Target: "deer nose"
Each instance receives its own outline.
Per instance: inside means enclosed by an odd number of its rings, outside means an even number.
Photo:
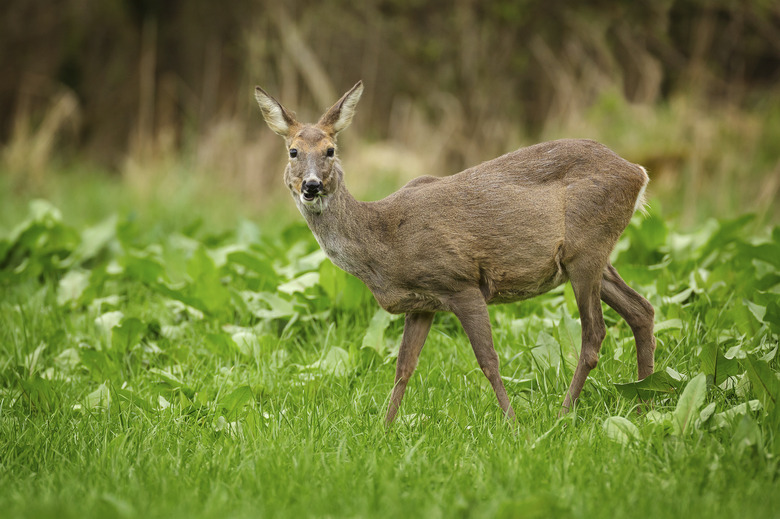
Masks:
[[[321,181],[317,180],[309,180],[304,182],[302,186],[303,193],[312,194],[316,194],[322,191],[323,185]]]

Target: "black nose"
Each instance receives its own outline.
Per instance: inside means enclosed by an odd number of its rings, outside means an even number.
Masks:
[[[321,181],[315,180],[310,180],[303,183],[302,189],[304,193],[311,194],[317,194],[322,191],[323,185]]]

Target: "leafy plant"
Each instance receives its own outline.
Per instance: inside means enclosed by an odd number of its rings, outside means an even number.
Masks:
[[[651,300],[656,310],[657,372],[638,382],[632,331],[611,309],[604,308],[609,331],[595,369],[573,414],[557,421],[556,414],[579,353],[580,329],[572,292],[567,286],[518,305],[490,307],[505,382],[519,415],[516,430],[505,425],[456,319],[444,314],[437,317],[396,427],[388,433],[380,423],[390,389],[402,320],[379,309],[364,285],[330,264],[300,222],[265,233],[246,221],[228,233],[206,234],[191,228],[154,236],[117,215],[84,229],[69,226],[51,203],[32,203],[28,218],[0,241],[0,397],[1,507],[23,516],[33,495],[50,485],[44,508],[79,510],[84,501],[96,510],[175,515],[216,501],[241,516],[243,507],[302,515],[390,515],[432,507],[446,515],[512,515],[513,506],[544,515],[550,508],[531,499],[523,488],[553,493],[560,510],[591,516],[602,510],[603,493],[584,489],[576,499],[564,489],[582,479],[611,485],[647,508],[662,517],[673,503],[661,494],[650,501],[643,489],[660,478],[704,511],[721,513],[724,506],[743,512],[743,499],[723,500],[737,488],[766,496],[750,505],[759,514],[777,504],[772,488],[780,446],[780,379],[778,375],[780,231],[752,231],[750,218],[712,223],[692,233],[682,233],[658,216],[632,222],[614,258],[625,278]],[[164,500],[146,506],[144,497],[172,484]],[[184,488],[200,488],[191,506],[176,496]],[[400,491],[412,497],[410,502],[384,501]],[[317,510],[295,507],[298,498],[316,503]],[[696,479],[710,473],[704,497]],[[541,483],[560,479],[562,487]],[[95,472],[111,480],[105,486]]]

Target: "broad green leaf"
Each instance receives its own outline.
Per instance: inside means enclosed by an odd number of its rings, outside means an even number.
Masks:
[[[252,273],[256,275],[259,282],[255,289],[258,290],[273,290],[279,283],[279,277],[274,269],[271,261],[267,258],[253,251],[247,250],[239,250],[229,254],[227,258],[228,265],[233,267],[240,266],[248,270]]]
[[[192,280],[188,272],[188,265],[194,254],[203,244],[180,234],[172,234],[168,238],[162,245],[162,253],[156,258],[164,268],[164,273],[160,276],[159,281],[166,281],[170,283],[169,286],[182,287]]]
[[[249,357],[255,357],[259,354],[260,348],[260,343],[256,333],[252,331],[248,331],[244,330],[233,333],[231,337],[241,353]]]
[[[303,273],[320,269],[321,263],[328,261],[325,252],[318,248],[318,249],[302,257],[294,258],[290,264],[283,267],[276,268],[278,273],[288,279],[291,279],[298,276]],[[290,248],[290,253],[294,254],[294,248]]]
[[[620,416],[611,416],[604,420],[603,424],[603,428],[608,438],[618,443],[625,445],[629,444],[631,442],[639,439],[639,432],[636,426],[632,422],[625,418]]]
[[[340,347],[332,347],[325,355],[323,358],[307,367],[318,370],[324,373],[333,375],[339,377],[346,375],[351,367],[351,365],[348,352]]]
[[[746,305],[748,309],[759,322],[763,321],[766,313],[766,307],[757,304],[749,300],[745,299],[743,301],[745,305]]]
[[[393,318],[391,314],[380,308],[376,311],[369,324],[362,341],[361,348],[370,348],[374,350],[380,355],[384,355],[386,347],[384,337],[385,331]]]
[[[664,330],[671,329],[683,329],[683,323],[681,319],[673,318],[675,319],[670,319],[656,323],[654,327],[654,331],[657,332]]]
[[[150,368],[148,372],[159,377],[161,383],[173,390],[180,390],[187,398],[191,398],[195,393],[193,389],[188,386],[180,379],[169,371],[156,368]]]
[[[534,390],[538,388],[538,381],[534,378],[526,378],[520,379],[503,376],[502,375],[502,379],[508,387],[515,391],[530,391]]]
[[[702,352],[699,357],[701,362],[701,370],[705,375],[712,376],[715,385],[719,385],[724,382],[727,378],[738,375],[741,371],[737,360],[732,358],[727,358],[721,353],[720,348],[717,342],[710,342],[702,347]]]
[[[552,368],[557,369],[561,363],[561,347],[554,337],[543,331],[538,334],[535,347],[531,349],[531,353],[536,364],[542,372]]]
[[[111,401],[111,397],[110,390],[106,382],[104,382],[94,391],[88,394],[83,400],[83,405],[88,409],[93,409],[98,407],[103,408],[108,408]],[[79,407],[73,406],[80,409]]]
[[[700,423],[704,423],[708,421],[713,414],[717,406],[717,402],[712,402],[706,406],[700,413],[699,417]]]
[[[168,371],[155,368],[150,368],[149,373],[159,376],[164,382],[170,385],[175,388],[182,387],[185,385],[178,377]]]
[[[55,365],[60,369],[66,372],[70,371],[76,368],[80,362],[79,350],[75,348],[67,348],[58,354],[54,359]]]
[[[79,270],[70,270],[60,281],[57,292],[57,304],[63,306],[67,304],[76,303],[89,285],[90,274],[88,272]]]
[[[616,389],[626,398],[630,398],[649,399],[659,394],[669,393],[673,393],[679,385],[679,382],[673,378],[665,371],[659,371],[652,374],[640,381],[620,384],[614,384]]]
[[[693,292],[694,292],[694,288],[688,288],[684,290],[671,297],[664,298],[667,302],[677,304],[681,304],[688,300]]]
[[[103,313],[95,319],[95,323],[97,327],[106,333],[110,333],[112,329],[120,323],[124,316],[123,312],[117,310]]]
[[[165,270],[159,260],[151,256],[147,253],[142,253],[138,251],[134,251],[122,257],[122,265],[125,275],[131,279],[138,281],[147,285],[154,285],[162,281]]]
[[[745,226],[755,219],[755,215],[749,214],[730,220],[722,220],[718,222],[718,228],[709,241],[705,244],[700,252],[702,258],[713,252],[723,248],[728,244],[733,242],[743,236]]]
[[[34,221],[45,221],[50,220],[58,222],[62,220],[62,212],[50,202],[44,199],[35,199],[30,202],[29,207],[30,219]]]
[[[780,335],[780,302],[776,301],[772,301],[766,306],[766,310],[764,320],[769,326],[772,331],[776,334]]]
[[[240,422],[236,421],[228,422],[225,417],[220,415],[214,422],[214,430],[218,432],[225,432],[234,437],[239,438],[243,436],[243,428]]]
[[[289,318],[294,316],[298,313],[293,302],[288,301],[273,293],[267,292],[255,292],[243,291],[241,296],[250,311],[257,317],[263,319],[272,319]]]
[[[12,242],[6,238],[2,238],[0,241],[0,267],[3,267],[5,264],[5,259],[8,252],[11,248]]]
[[[751,400],[734,406],[723,412],[717,413],[712,416],[712,426],[718,428],[723,428],[732,425],[736,417],[746,414],[749,410],[753,412],[758,411],[762,407],[759,400]]]
[[[689,381],[682,393],[673,414],[673,421],[675,434],[682,436],[689,432],[692,428],[694,419],[698,416],[699,410],[704,401],[707,392],[706,385],[706,374],[700,373]]]
[[[243,245],[250,245],[258,243],[261,238],[261,231],[257,224],[250,220],[245,219],[241,219],[236,227],[235,234],[236,243]]]
[[[761,321],[757,320],[746,304],[738,303],[731,307],[731,310],[728,315],[733,319],[740,333],[745,334],[755,335],[761,326]]]
[[[564,313],[556,329],[558,340],[561,346],[563,356],[571,369],[575,367],[581,348],[581,325],[579,321],[571,317],[568,313]]]
[[[45,273],[55,273],[63,270],[62,260],[69,255],[78,245],[80,239],[76,230],[64,224],[59,210],[45,200],[33,200],[30,205],[28,218],[12,230],[10,237],[2,247],[4,251],[0,260],[0,275],[12,274],[15,278],[21,275],[33,278]]]
[[[297,292],[302,293],[306,291],[306,289],[316,286],[319,282],[319,273],[315,272],[307,272],[289,281],[278,286],[277,290],[290,295]]]
[[[83,230],[80,235],[80,243],[73,252],[63,263],[63,267],[69,267],[80,264],[92,259],[100,253],[116,236],[117,219],[115,214],[97,225]]]
[[[639,220],[634,220],[626,230],[624,234],[630,241],[630,246],[624,251],[620,251],[620,259],[622,263],[626,257],[630,263],[650,265],[658,262],[662,256],[660,250],[664,245],[667,239],[668,229],[663,219],[655,212],[651,212],[648,216]]]
[[[777,404],[780,397],[780,380],[774,370],[772,370],[768,363],[762,360],[755,358],[751,355],[747,355],[745,365],[747,373],[755,393],[763,403],[765,408],[769,411]]]
[[[227,417],[233,417],[246,404],[254,398],[254,394],[249,385],[244,385],[235,389],[220,400],[220,405]]]
[[[767,242],[759,244],[739,243],[739,251],[747,258],[751,260],[756,259],[763,261],[777,268],[780,268],[780,243],[776,242]]]
[[[761,429],[755,419],[748,414],[743,414],[736,427],[732,438],[732,445],[740,452],[746,448],[759,446],[763,444]]]
[[[662,413],[654,409],[647,412],[645,416],[646,420],[650,423],[658,425],[667,425],[671,426],[672,418],[672,412],[666,412]]]
[[[780,272],[773,271],[768,273],[759,279],[756,285],[757,290],[762,291],[766,291],[774,288],[780,285]]]
[[[226,316],[230,313],[230,293],[222,283],[219,272],[203,246],[196,249],[187,265],[187,272],[190,280],[184,293],[199,303],[192,305],[220,318]]]
[[[320,279],[320,285],[330,299],[332,304],[347,310],[354,310],[363,307],[372,297],[370,292],[361,281],[335,266],[330,260],[322,262],[319,269]]]
[[[146,331],[146,325],[136,318],[130,318],[122,319],[120,325],[112,327],[112,338],[111,343],[113,348],[123,352],[129,351],[133,346],[137,345],[144,335]]]

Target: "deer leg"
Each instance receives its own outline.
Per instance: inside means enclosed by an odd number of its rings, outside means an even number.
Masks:
[[[581,351],[572,381],[567,393],[559,416],[568,413],[572,405],[577,399],[591,370],[595,368],[598,362],[598,354],[606,332],[600,301],[600,275],[582,274],[573,274],[578,272],[576,268],[570,268],[570,277],[574,291],[580,315],[582,328],[582,340]]]
[[[471,345],[481,369],[493,388],[499,404],[507,419],[514,420],[515,413],[511,405],[499,371],[499,359],[493,344],[492,334],[487,305],[481,292],[477,290],[475,294],[470,294],[466,297],[460,297],[458,301],[452,301],[452,310],[461,323],[470,341]]]
[[[636,342],[638,369],[638,380],[643,379],[653,373],[654,365],[654,353],[656,346],[655,338],[653,334],[654,318],[654,310],[651,304],[643,297],[626,284],[612,265],[608,264],[604,270],[601,285],[601,299],[615,310],[631,327]]]
[[[404,329],[396,366],[395,384],[393,388],[386,416],[385,422],[388,426],[393,422],[402,399],[407,385],[417,365],[419,356],[432,324],[434,313],[406,313]]]

